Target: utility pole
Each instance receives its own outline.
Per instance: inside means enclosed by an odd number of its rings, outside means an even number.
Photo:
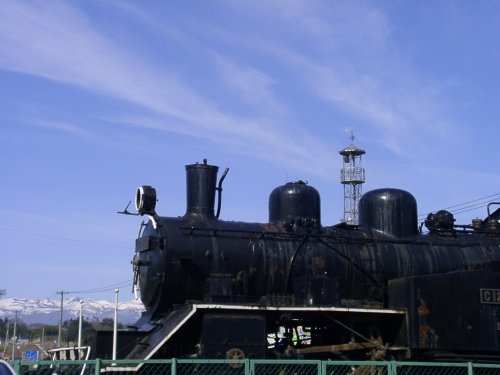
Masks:
[[[80,300],[79,319],[78,339],[78,356],[80,360],[82,352],[82,350],[81,352],[82,340],[82,314],[83,304],[84,304],[83,300]]]
[[[17,321],[18,311],[15,311],[15,318],[13,332],[12,341],[12,355],[11,360],[15,360],[15,351],[17,340],[16,334],[18,333],[16,332],[17,326]]]
[[[7,321],[6,333],[4,347],[4,353],[7,353],[7,351],[9,335],[10,321]]]
[[[60,306],[60,316],[58,334],[58,336],[57,345],[59,349],[61,346],[62,327],[63,315],[63,302],[64,294],[68,292],[62,291],[58,292],[55,293],[61,295]]]
[[[41,345],[42,353],[42,359],[43,357],[43,353],[45,352],[44,348],[45,332],[45,327],[42,327],[41,343],[40,347]]]
[[[112,359],[116,361],[117,349],[117,321],[118,301],[118,297],[119,289],[115,289],[114,291],[115,295],[115,299],[114,318],[113,339]]]

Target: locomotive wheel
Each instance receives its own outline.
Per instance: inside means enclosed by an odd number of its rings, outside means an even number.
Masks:
[[[226,353],[226,359],[230,360],[239,359],[237,360],[245,359],[245,353],[239,348],[230,348]],[[243,365],[243,363],[230,363],[227,365],[233,368],[241,368]]]

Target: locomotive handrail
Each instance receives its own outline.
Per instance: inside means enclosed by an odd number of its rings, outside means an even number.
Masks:
[[[294,232],[267,232],[263,230],[245,230],[237,229],[196,227],[192,226],[181,226],[177,229],[183,230],[185,235],[215,236],[219,233],[230,234],[236,234],[240,235],[235,238],[250,238],[254,237],[267,238],[273,238],[293,241],[297,239],[298,234]],[[371,243],[379,241],[383,241],[384,243],[403,244],[428,245],[431,241],[424,236],[420,237],[402,238],[397,238],[383,237],[379,238],[374,236],[370,237],[355,237],[343,235],[336,233],[329,234],[321,233],[309,233],[308,235],[311,240],[317,240],[321,238],[326,238],[335,243],[341,243],[360,244]],[[446,242],[442,244],[446,247]],[[469,242],[466,246],[470,246]]]
[[[318,238],[324,238],[335,241],[331,242],[340,243],[360,244],[373,243],[379,241],[383,241],[384,243],[420,245],[425,246],[436,242],[434,238],[429,238],[425,235],[409,238],[373,237],[355,237],[338,234],[312,233],[309,235],[311,240],[318,240]],[[231,234],[239,234],[238,238],[249,238],[253,237],[268,238],[275,238],[293,241],[297,239],[297,233],[293,232],[270,232],[253,230],[228,229],[224,228],[220,229],[201,227],[192,227],[194,226],[184,227],[182,226],[178,228],[184,231],[186,235],[202,235],[215,237],[218,233]],[[461,234],[481,234],[497,236],[500,235],[500,232],[485,228],[483,229],[475,229],[474,227],[466,225],[455,225],[455,227],[461,227],[470,228],[470,231],[462,231]],[[463,244],[459,243],[448,243],[444,241],[440,245],[445,246],[464,247],[480,245],[480,242],[468,242]]]

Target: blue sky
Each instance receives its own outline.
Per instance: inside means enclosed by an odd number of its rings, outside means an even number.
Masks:
[[[338,179],[342,161],[338,151],[350,143],[346,129],[354,128],[356,145],[367,150],[363,160],[367,178],[363,191],[384,187],[404,188],[416,196],[420,214],[492,195],[498,198],[500,179],[497,157],[500,111],[498,89],[500,85],[500,3],[496,1],[203,1],[88,1],[82,2],[36,1],[0,1],[0,202],[1,288],[7,288],[7,297],[30,298],[56,297],[56,290],[72,291],[74,297],[114,299],[113,287],[120,286],[120,299],[133,298],[129,290],[134,242],[141,219],[117,214],[134,196],[136,187],[145,183],[157,187],[159,213],[165,217],[185,214],[185,165],[207,158],[209,163],[231,168],[224,185],[222,219],[266,222],[269,191],[287,181],[303,179],[321,191],[323,225],[336,224],[343,215],[343,191]],[[457,215],[457,222],[468,223],[474,216],[485,217],[485,208]],[[107,288],[101,294],[80,292]]]

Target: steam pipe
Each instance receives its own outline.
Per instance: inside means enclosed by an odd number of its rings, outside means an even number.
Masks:
[[[495,205],[500,205],[500,202],[490,202],[487,206],[487,211],[488,219],[490,219],[491,214],[490,210],[490,206]]]
[[[498,221],[491,218],[490,206],[495,205],[500,205],[500,202],[492,202],[487,205],[488,223],[489,228],[493,230],[497,230],[498,228]]]
[[[218,203],[217,207],[216,218],[218,219],[220,214],[221,208],[221,202],[222,188],[222,184],[229,170],[229,168],[225,168],[225,169],[219,181],[218,186],[216,189],[218,193]]]

